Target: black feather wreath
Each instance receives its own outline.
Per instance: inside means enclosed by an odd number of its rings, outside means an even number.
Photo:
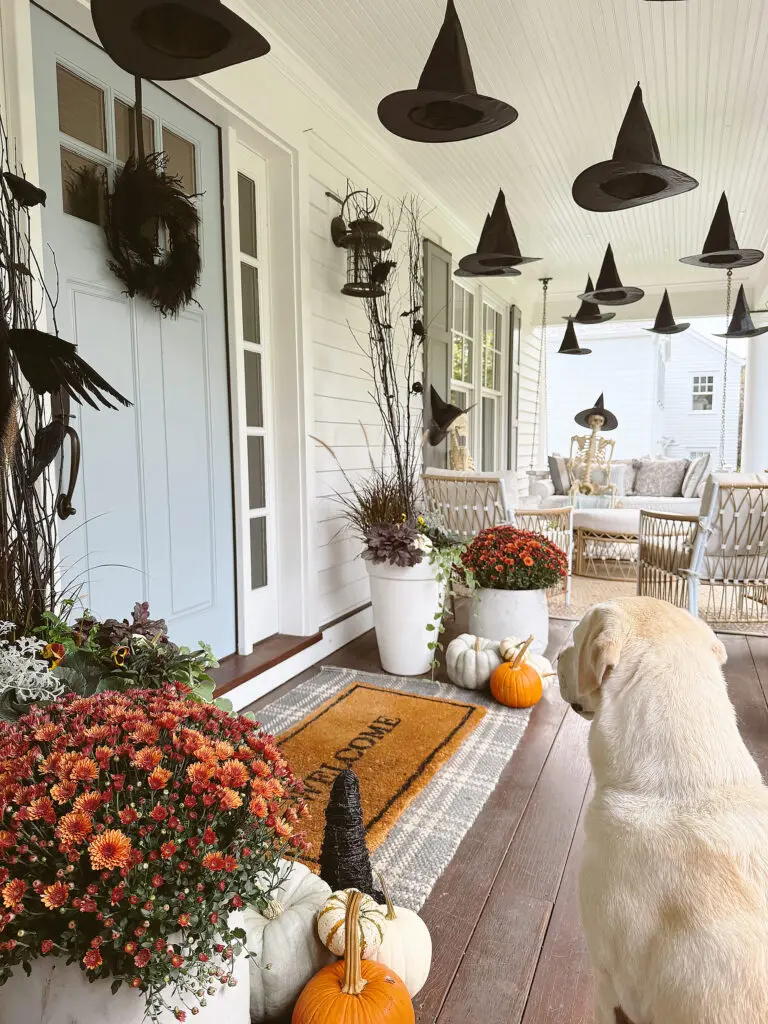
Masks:
[[[140,295],[148,299],[164,315],[175,315],[191,301],[200,277],[201,267],[199,236],[199,214],[190,197],[185,194],[181,179],[166,173],[166,157],[161,152],[141,157],[132,156],[116,175],[113,190],[108,194],[105,234],[112,258],[109,262],[110,269],[123,281],[130,296]],[[165,236],[165,246],[160,247],[161,228]]]

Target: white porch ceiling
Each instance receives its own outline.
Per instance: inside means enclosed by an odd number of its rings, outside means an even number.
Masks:
[[[415,86],[443,17],[445,0],[249,0],[260,23],[272,34],[276,54],[285,42],[425,179],[449,208],[477,234],[500,186],[504,191],[523,253],[544,258],[531,269],[554,276],[553,293],[582,291],[587,272],[597,275],[607,242],[611,240],[623,282],[650,288],[666,285],[691,288],[723,275],[683,266],[676,259],[700,251],[721,191],[727,190],[739,244],[746,247],[768,248],[768,72],[768,20],[762,0],[687,0],[673,3],[642,0],[456,0],[472,59],[478,91],[512,102],[521,115],[513,126],[485,138],[446,145],[412,144],[389,134],[378,122],[376,104],[388,92]],[[664,162],[694,175],[701,187],[684,195],[623,212],[600,214],[580,210],[571,197],[572,180],[584,167],[609,157],[634,86],[639,79]],[[766,262],[739,274],[762,288]]]

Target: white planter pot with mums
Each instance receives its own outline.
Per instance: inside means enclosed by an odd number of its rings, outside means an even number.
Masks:
[[[526,636],[533,635],[534,641],[531,646],[532,653],[542,654],[547,647],[549,632],[549,616],[546,591],[541,589],[527,590],[509,590],[478,588],[473,596],[470,615],[470,632],[490,640],[500,641],[508,635]]]

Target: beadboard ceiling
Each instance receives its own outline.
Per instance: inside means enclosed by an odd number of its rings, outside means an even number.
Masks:
[[[597,275],[607,241],[611,240],[623,282],[647,287],[699,285],[723,275],[679,265],[676,258],[700,251],[721,191],[727,190],[739,244],[768,250],[768,20],[761,0],[456,0],[472,59],[478,91],[510,101],[521,114],[514,125],[484,138],[446,145],[426,145],[399,140],[378,123],[376,104],[388,92],[414,87],[443,18],[445,0],[250,0],[259,22],[272,34],[275,54],[286,44],[363,117],[402,158],[413,165],[456,216],[478,232],[500,186],[504,188],[523,254],[544,257],[534,270],[553,275],[553,293],[582,291],[587,272]],[[639,79],[664,162],[697,177],[701,187],[684,195],[619,213],[591,213],[578,208],[570,195],[573,178],[588,165],[609,158],[634,85]],[[767,260],[739,276],[761,284]]]

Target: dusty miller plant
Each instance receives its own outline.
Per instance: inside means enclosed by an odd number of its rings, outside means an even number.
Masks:
[[[44,642],[33,637],[22,636],[14,640],[9,638],[16,628],[13,622],[0,622],[0,718],[13,719],[16,705],[25,703],[54,700],[65,692],[64,683],[50,672],[48,663],[43,657]]]

